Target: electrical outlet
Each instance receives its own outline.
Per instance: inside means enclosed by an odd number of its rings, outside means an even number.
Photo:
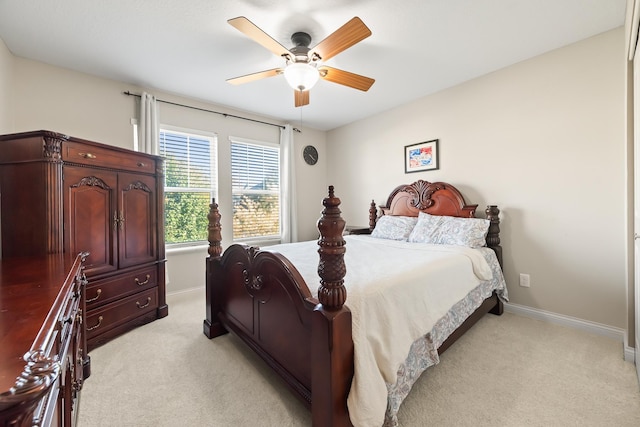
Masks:
[[[530,287],[530,275],[528,274],[521,273],[520,276],[520,286],[523,287]]]

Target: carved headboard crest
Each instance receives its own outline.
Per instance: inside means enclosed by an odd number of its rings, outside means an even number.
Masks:
[[[411,184],[405,186],[400,190],[409,193],[413,195],[412,205],[419,210],[423,210],[433,206],[434,202],[431,197],[434,192],[445,188],[445,184],[440,182],[432,183],[423,180],[419,180]]]
[[[443,215],[465,217],[474,217],[477,205],[467,205],[462,195],[453,185],[443,182],[431,182],[419,180],[410,184],[398,186],[392,191],[387,200],[386,205],[380,207],[382,215],[393,215],[418,216],[418,212],[424,212],[436,215]],[[370,215],[370,226],[374,225],[375,221],[371,221]]]

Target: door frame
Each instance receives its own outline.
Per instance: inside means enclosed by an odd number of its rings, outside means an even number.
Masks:
[[[633,331],[633,334],[627,334],[629,338],[633,338],[634,352],[634,361],[639,383],[640,381],[640,51],[638,47],[638,38],[640,23],[640,0],[627,0],[627,5],[625,25],[627,58],[632,63],[627,68],[628,72],[627,83],[630,87],[627,90],[627,96],[631,98],[627,103],[627,118],[630,122],[627,127],[629,138],[628,144],[632,147],[627,151],[632,158],[631,185],[633,190],[627,193],[631,199],[629,205],[632,209],[632,229],[633,233],[631,246],[633,262],[629,261],[629,268],[633,273],[628,276],[632,279],[633,286],[629,283],[628,295],[629,299],[628,310],[633,313],[629,320],[628,331]]]

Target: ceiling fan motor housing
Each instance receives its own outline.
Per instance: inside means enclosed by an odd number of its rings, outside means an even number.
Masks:
[[[291,40],[295,47],[303,46],[308,48],[310,44],[312,39],[310,35],[308,33],[302,32],[296,32],[291,36]]]
[[[308,57],[308,53],[310,49],[309,46],[311,42],[311,37],[308,33],[302,32],[296,32],[291,36],[291,40],[294,45],[294,47],[289,50],[294,57],[292,62],[310,62],[311,58]]]

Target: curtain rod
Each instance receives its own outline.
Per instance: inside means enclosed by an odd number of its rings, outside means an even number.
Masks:
[[[278,127],[284,130],[285,126],[253,119],[235,115],[231,114],[224,113],[212,110],[186,105],[172,102],[160,99],[155,99],[159,102],[163,103],[197,110],[212,113],[221,115],[225,117],[230,117],[254,122],[267,125]],[[123,94],[136,97],[141,98],[141,94],[135,94],[128,91],[124,91]],[[293,128],[293,130],[300,133],[301,132],[298,128]]]

